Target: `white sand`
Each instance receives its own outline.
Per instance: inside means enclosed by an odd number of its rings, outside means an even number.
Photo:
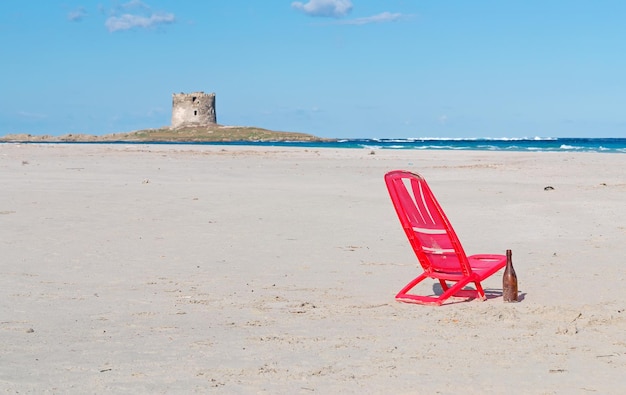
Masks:
[[[306,149],[163,145],[0,145],[0,389],[8,393],[265,393],[277,394],[390,393],[432,393],[617,394],[626,392],[626,154],[422,151]],[[512,252],[524,301],[507,305],[498,297],[434,307],[394,302],[394,294],[420,271],[385,190],[383,174],[395,168],[421,172],[428,180],[469,254]],[[501,271],[482,284],[494,292],[501,290]]]

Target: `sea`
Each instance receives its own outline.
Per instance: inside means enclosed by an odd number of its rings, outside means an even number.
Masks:
[[[610,153],[626,153],[626,138],[565,138],[535,137],[533,138],[379,138],[345,139],[333,139],[318,141],[240,141],[218,142],[140,142],[134,143],[125,141],[109,142],[97,144],[162,144],[195,145],[249,146],[296,147],[313,148],[337,148],[383,150],[460,150],[485,151],[549,152],[587,152]],[[96,144],[91,142],[74,142],[68,144]]]
[[[325,141],[251,141],[184,143],[180,144],[240,145],[304,147],[309,148],[340,148],[382,150],[454,150],[540,152],[588,152],[611,153],[626,153],[626,138],[537,138],[401,138],[341,139]]]

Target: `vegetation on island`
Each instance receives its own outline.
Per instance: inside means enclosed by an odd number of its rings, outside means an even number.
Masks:
[[[206,126],[194,126],[174,128],[167,127],[141,130],[125,133],[116,133],[99,136],[84,134],[68,134],[61,136],[53,136],[47,135],[41,136],[26,134],[13,134],[0,137],[0,141],[9,142],[137,142],[218,142],[241,141],[321,141],[328,140],[304,133],[271,131],[263,128],[238,126],[210,125]]]

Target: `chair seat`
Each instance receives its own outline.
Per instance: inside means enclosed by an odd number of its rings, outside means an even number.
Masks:
[[[506,265],[506,255],[496,254],[477,254],[468,257],[469,264],[473,272],[478,275],[481,281],[490,276]]]

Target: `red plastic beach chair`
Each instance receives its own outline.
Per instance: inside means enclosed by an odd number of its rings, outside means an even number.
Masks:
[[[485,254],[466,256],[461,244],[450,223],[423,177],[417,174],[402,170],[396,170],[385,174],[385,182],[395,209],[404,230],[424,272],[406,285],[396,296],[396,300],[411,303],[440,305],[451,297],[487,299],[480,283],[506,265],[506,255]],[[440,296],[423,296],[409,293],[415,286],[427,278],[439,280],[443,291]],[[464,289],[469,283],[474,283],[476,289]]]

